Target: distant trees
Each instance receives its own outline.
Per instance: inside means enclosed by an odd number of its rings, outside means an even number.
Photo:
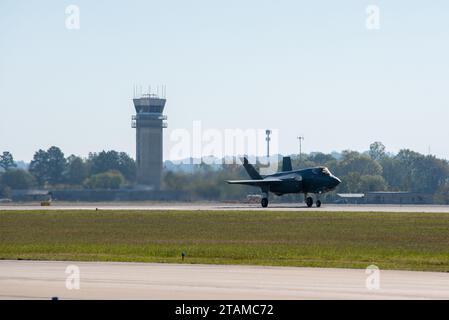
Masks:
[[[67,164],[65,174],[65,180],[67,184],[74,185],[82,185],[83,183],[89,175],[89,164],[81,158],[74,155],[72,155],[67,158]]]
[[[342,154],[342,159],[337,164],[335,171],[338,175],[342,176],[347,174],[351,172],[355,172],[360,174],[361,176],[366,175],[381,175],[383,170],[381,165],[379,163],[368,156],[367,155],[358,153],[358,152],[346,150]]]
[[[17,167],[12,154],[8,151],[4,151],[0,156],[0,168],[5,172],[0,172],[0,197],[10,198],[12,190],[17,188],[24,189],[31,187],[33,181],[31,176],[26,171],[13,169]]]
[[[64,174],[66,167],[66,160],[62,151],[58,147],[52,146],[47,151],[41,150],[37,151],[34,156],[29,168],[30,173],[34,175],[37,180],[39,185],[52,184],[52,185],[64,182]]]
[[[396,191],[412,191],[433,194],[442,189],[449,179],[449,164],[446,160],[438,159],[434,156],[426,156],[416,152],[406,149],[400,150],[398,154],[394,156],[390,156],[386,154],[384,145],[378,141],[370,145],[369,156],[352,151],[344,151],[342,154],[342,159],[330,167],[344,181],[338,190],[342,192]]]
[[[29,167],[29,171],[36,179],[39,185],[43,185],[47,180],[47,156],[46,152],[41,149],[35,153]]]
[[[89,161],[91,164],[91,173],[96,174],[105,172],[113,170],[119,171],[129,182],[134,182],[136,178],[136,165],[134,160],[127,154],[123,152],[119,152],[113,150],[109,151],[103,151],[99,153],[91,153],[89,156]]]
[[[47,165],[48,183],[52,184],[56,184],[64,182],[64,174],[66,166],[66,160],[62,151],[58,147],[52,146],[47,151]]]
[[[439,188],[435,195],[435,202],[438,204],[442,204],[449,205],[449,181],[447,182]]]
[[[230,187],[224,180],[247,179],[246,173],[241,165],[224,165],[221,170],[212,170],[208,165],[204,164],[195,165],[195,169],[192,173],[168,171],[163,176],[164,188],[170,190],[181,191],[190,195],[193,199],[216,200],[227,200],[244,198],[248,193],[252,192],[257,193],[257,189],[241,185],[237,185]]]
[[[384,191],[388,190],[388,185],[384,178],[382,176],[378,175],[365,175],[360,177],[360,185],[359,190],[365,192]]]
[[[375,142],[370,145],[370,147],[369,154],[372,159],[378,161],[382,159],[386,156],[386,151],[385,153],[386,148],[384,144],[381,142]]]
[[[0,156],[0,167],[4,170],[6,171],[12,168],[17,167],[16,163],[14,161],[13,157],[11,153],[7,151],[4,151]]]
[[[136,169],[135,161],[127,154],[123,152],[112,151],[103,151],[99,153],[91,153],[87,159],[72,155],[67,158],[64,157],[64,153],[57,147],[53,146],[47,150],[38,150],[34,155],[29,167],[29,172],[33,175],[39,186],[54,185],[88,186],[90,188],[97,185],[101,185],[103,181],[110,180],[108,183],[104,182],[105,185],[110,184],[109,188],[116,188],[117,184],[115,181],[119,180],[119,185],[123,185],[126,181],[131,184],[135,181]],[[103,173],[108,173],[105,175],[96,176]],[[121,173],[118,178],[116,172]],[[92,177],[94,178],[88,182],[87,180]]]
[[[347,173],[345,176],[339,175],[342,180],[342,184],[338,187],[338,191],[341,193],[357,193],[361,192],[360,183],[361,176],[359,173],[355,172],[349,172],[351,173]]]
[[[10,169],[2,174],[0,178],[0,185],[4,188],[6,187],[12,189],[28,189],[32,187],[35,183],[34,178],[30,173],[24,170],[20,169]]]
[[[125,180],[123,176],[120,172],[115,170],[110,171],[101,173],[93,175],[86,180],[85,186],[90,189],[118,189],[124,184]]]
[[[384,170],[384,177],[392,190],[405,190],[428,193],[434,193],[447,183],[449,176],[449,165],[447,161],[439,159],[430,155],[426,156],[407,149],[403,149],[396,156],[389,158],[383,158],[380,162]]]
[[[336,160],[333,156],[329,154],[319,153],[316,153],[309,155],[308,160],[316,165],[326,166],[328,163]]]
[[[338,192],[343,193],[361,193],[377,191],[384,191],[388,190],[388,185],[383,177],[379,175],[362,175],[357,172],[351,172],[342,177],[342,184],[338,187]]]

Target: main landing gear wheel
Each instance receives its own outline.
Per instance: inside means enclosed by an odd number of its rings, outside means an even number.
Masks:
[[[261,203],[262,207],[264,208],[268,207],[268,199],[266,198],[262,198]]]
[[[313,205],[313,198],[309,197],[307,197],[306,201],[307,207],[311,208]]]
[[[316,204],[317,208],[320,208],[322,204],[320,200],[317,200]]]

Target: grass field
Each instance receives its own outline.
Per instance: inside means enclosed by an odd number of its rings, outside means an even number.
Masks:
[[[188,253],[184,263],[238,264],[296,266],[363,268],[374,263],[381,269],[397,269],[439,271],[449,272],[449,215],[430,213],[374,213],[302,212],[187,211],[0,211],[0,259],[72,260],[101,261],[181,262],[181,251]]]

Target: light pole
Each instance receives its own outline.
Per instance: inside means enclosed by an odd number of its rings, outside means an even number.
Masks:
[[[298,136],[297,138],[299,141],[299,161],[301,165],[302,159],[302,142],[304,139],[304,137],[302,136]]]
[[[267,149],[267,158],[271,157],[270,156],[270,140],[271,140],[270,136],[272,132],[271,130],[267,129],[266,132]]]

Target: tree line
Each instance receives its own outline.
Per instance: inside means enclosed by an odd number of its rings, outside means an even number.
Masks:
[[[43,188],[55,188],[59,189],[70,188],[113,189],[134,185],[136,177],[136,165],[134,160],[127,154],[123,152],[112,151],[102,151],[98,153],[90,153],[86,159],[73,155],[66,157],[60,148],[53,146],[46,150],[39,149],[34,155],[32,160],[29,165],[28,170],[18,169],[11,153],[6,151],[0,156],[0,168],[4,171],[0,173],[0,196],[7,197],[11,195],[11,190],[18,189]]]
[[[292,157],[293,169],[320,166],[326,166],[336,175],[342,179],[342,183],[336,191],[340,193],[364,193],[374,191],[412,191],[435,195],[435,202],[449,204],[449,162],[431,155],[425,155],[406,149],[401,150],[396,154],[387,153],[384,145],[380,141],[370,145],[369,151],[362,153],[348,150],[337,154],[314,153],[303,155],[300,160],[297,156]],[[73,155],[66,157],[58,147],[53,146],[47,150],[37,150],[27,170],[17,169],[11,152],[4,152],[0,156],[0,197],[8,197],[13,189],[48,188],[68,188],[113,189],[132,187],[136,181],[136,163],[128,154],[112,150],[89,154],[86,159]],[[229,186],[223,181],[234,179],[248,179],[247,175],[241,164],[223,165],[219,170],[203,163],[195,166],[193,172],[172,171],[164,170],[163,185],[164,189],[188,193],[194,199],[219,200],[236,200],[244,198],[248,193],[258,193],[257,189],[245,186]],[[335,192],[327,195],[331,199],[336,197]],[[287,200],[294,197],[283,197]]]

